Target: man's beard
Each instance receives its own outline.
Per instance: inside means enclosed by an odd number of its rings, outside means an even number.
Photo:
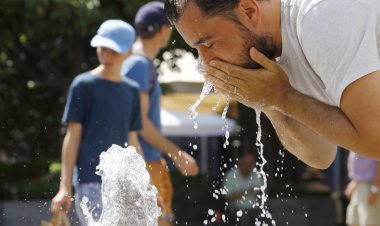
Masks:
[[[244,41],[242,48],[242,51],[239,56],[242,62],[241,66],[253,69],[262,68],[262,66],[251,59],[250,54],[250,49],[253,47],[266,56],[267,58],[272,59],[274,58],[276,52],[276,48],[273,39],[273,37],[268,34],[260,36],[257,35],[251,32],[239,22],[239,29],[241,32],[240,34]]]

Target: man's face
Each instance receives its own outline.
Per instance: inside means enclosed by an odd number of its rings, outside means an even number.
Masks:
[[[246,154],[240,159],[238,165],[239,165],[240,173],[244,176],[249,176],[252,172],[256,164],[255,158],[254,156],[250,154]]]
[[[193,3],[189,3],[182,14],[182,15],[175,25],[178,31],[187,43],[192,47],[197,49],[202,63],[208,63],[214,59],[220,60],[248,68],[257,68],[261,66],[250,59],[249,52],[250,47],[254,47],[272,59],[275,52],[275,46],[273,40],[270,35],[264,34],[260,36],[252,33],[238,21],[234,21],[221,16],[217,16],[209,18],[205,17],[200,9]]]

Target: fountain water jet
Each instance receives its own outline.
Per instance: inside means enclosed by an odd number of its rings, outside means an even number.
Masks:
[[[123,148],[117,145],[112,145],[108,150],[100,155],[100,162],[97,168],[97,174],[102,177],[102,198],[103,208],[101,216],[98,221],[93,220],[91,213],[87,206],[88,199],[84,197],[81,202],[81,207],[86,217],[89,226],[157,226],[157,220],[160,214],[160,209],[157,205],[157,190],[154,186],[150,184],[150,177],[147,171],[144,159],[138,154],[133,146],[128,146],[127,148]]]

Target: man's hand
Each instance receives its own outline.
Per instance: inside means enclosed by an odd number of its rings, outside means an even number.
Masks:
[[[63,211],[67,214],[70,209],[73,201],[72,194],[72,193],[71,189],[64,188],[60,188],[60,189],[53,199],[52,200],[51,207],[51,211],[53,214],[57,214],[61,211]]]
[[[189,176],[194,176],[198,174],[199,173],[199,169],[197,164],[194,158],[186,152],[184,151],[179,151],[174,155],[169,155],[169,156],[173,161],[176,166],[181,173],[182,175]]]
[[[260,109],[277,109],[284,104],[283,101],[284,94],[293,89],[290,84],[287,75],[277,64],[255,49],[251,47],[250,54],[252,59],[263,67],[258,69],[250,69],[215,60],[211,61],[209,65],[204,65],[206,79],[212,82],[216,90],[221,93],[229,96],[249,107]]]

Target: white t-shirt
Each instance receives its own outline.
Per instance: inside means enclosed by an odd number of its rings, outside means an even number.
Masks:
[[[232,193],[243,191],[254,187],[259,188],[263,183],[262,176],[261,178],[255,168],[252,172],[247,178],[242,177],[239,169],[233,168],[228,171],[225,176],[223,185],[226,192],[226,195],[230,195]],[[247,192],[241,199],[235,200],[230,203],[230,205],[236,208],[247,209],[252,209],[256,202],[256,198],[257,198],[255,194],[251,192]]]
[[[354,81],[370,73],[380,69],[380,0],[281,0],[282,54],[277,60],[278,63],[288,75],[291,85],[299,91],[329,105],[339,106],[342,94],[345,88]]]

